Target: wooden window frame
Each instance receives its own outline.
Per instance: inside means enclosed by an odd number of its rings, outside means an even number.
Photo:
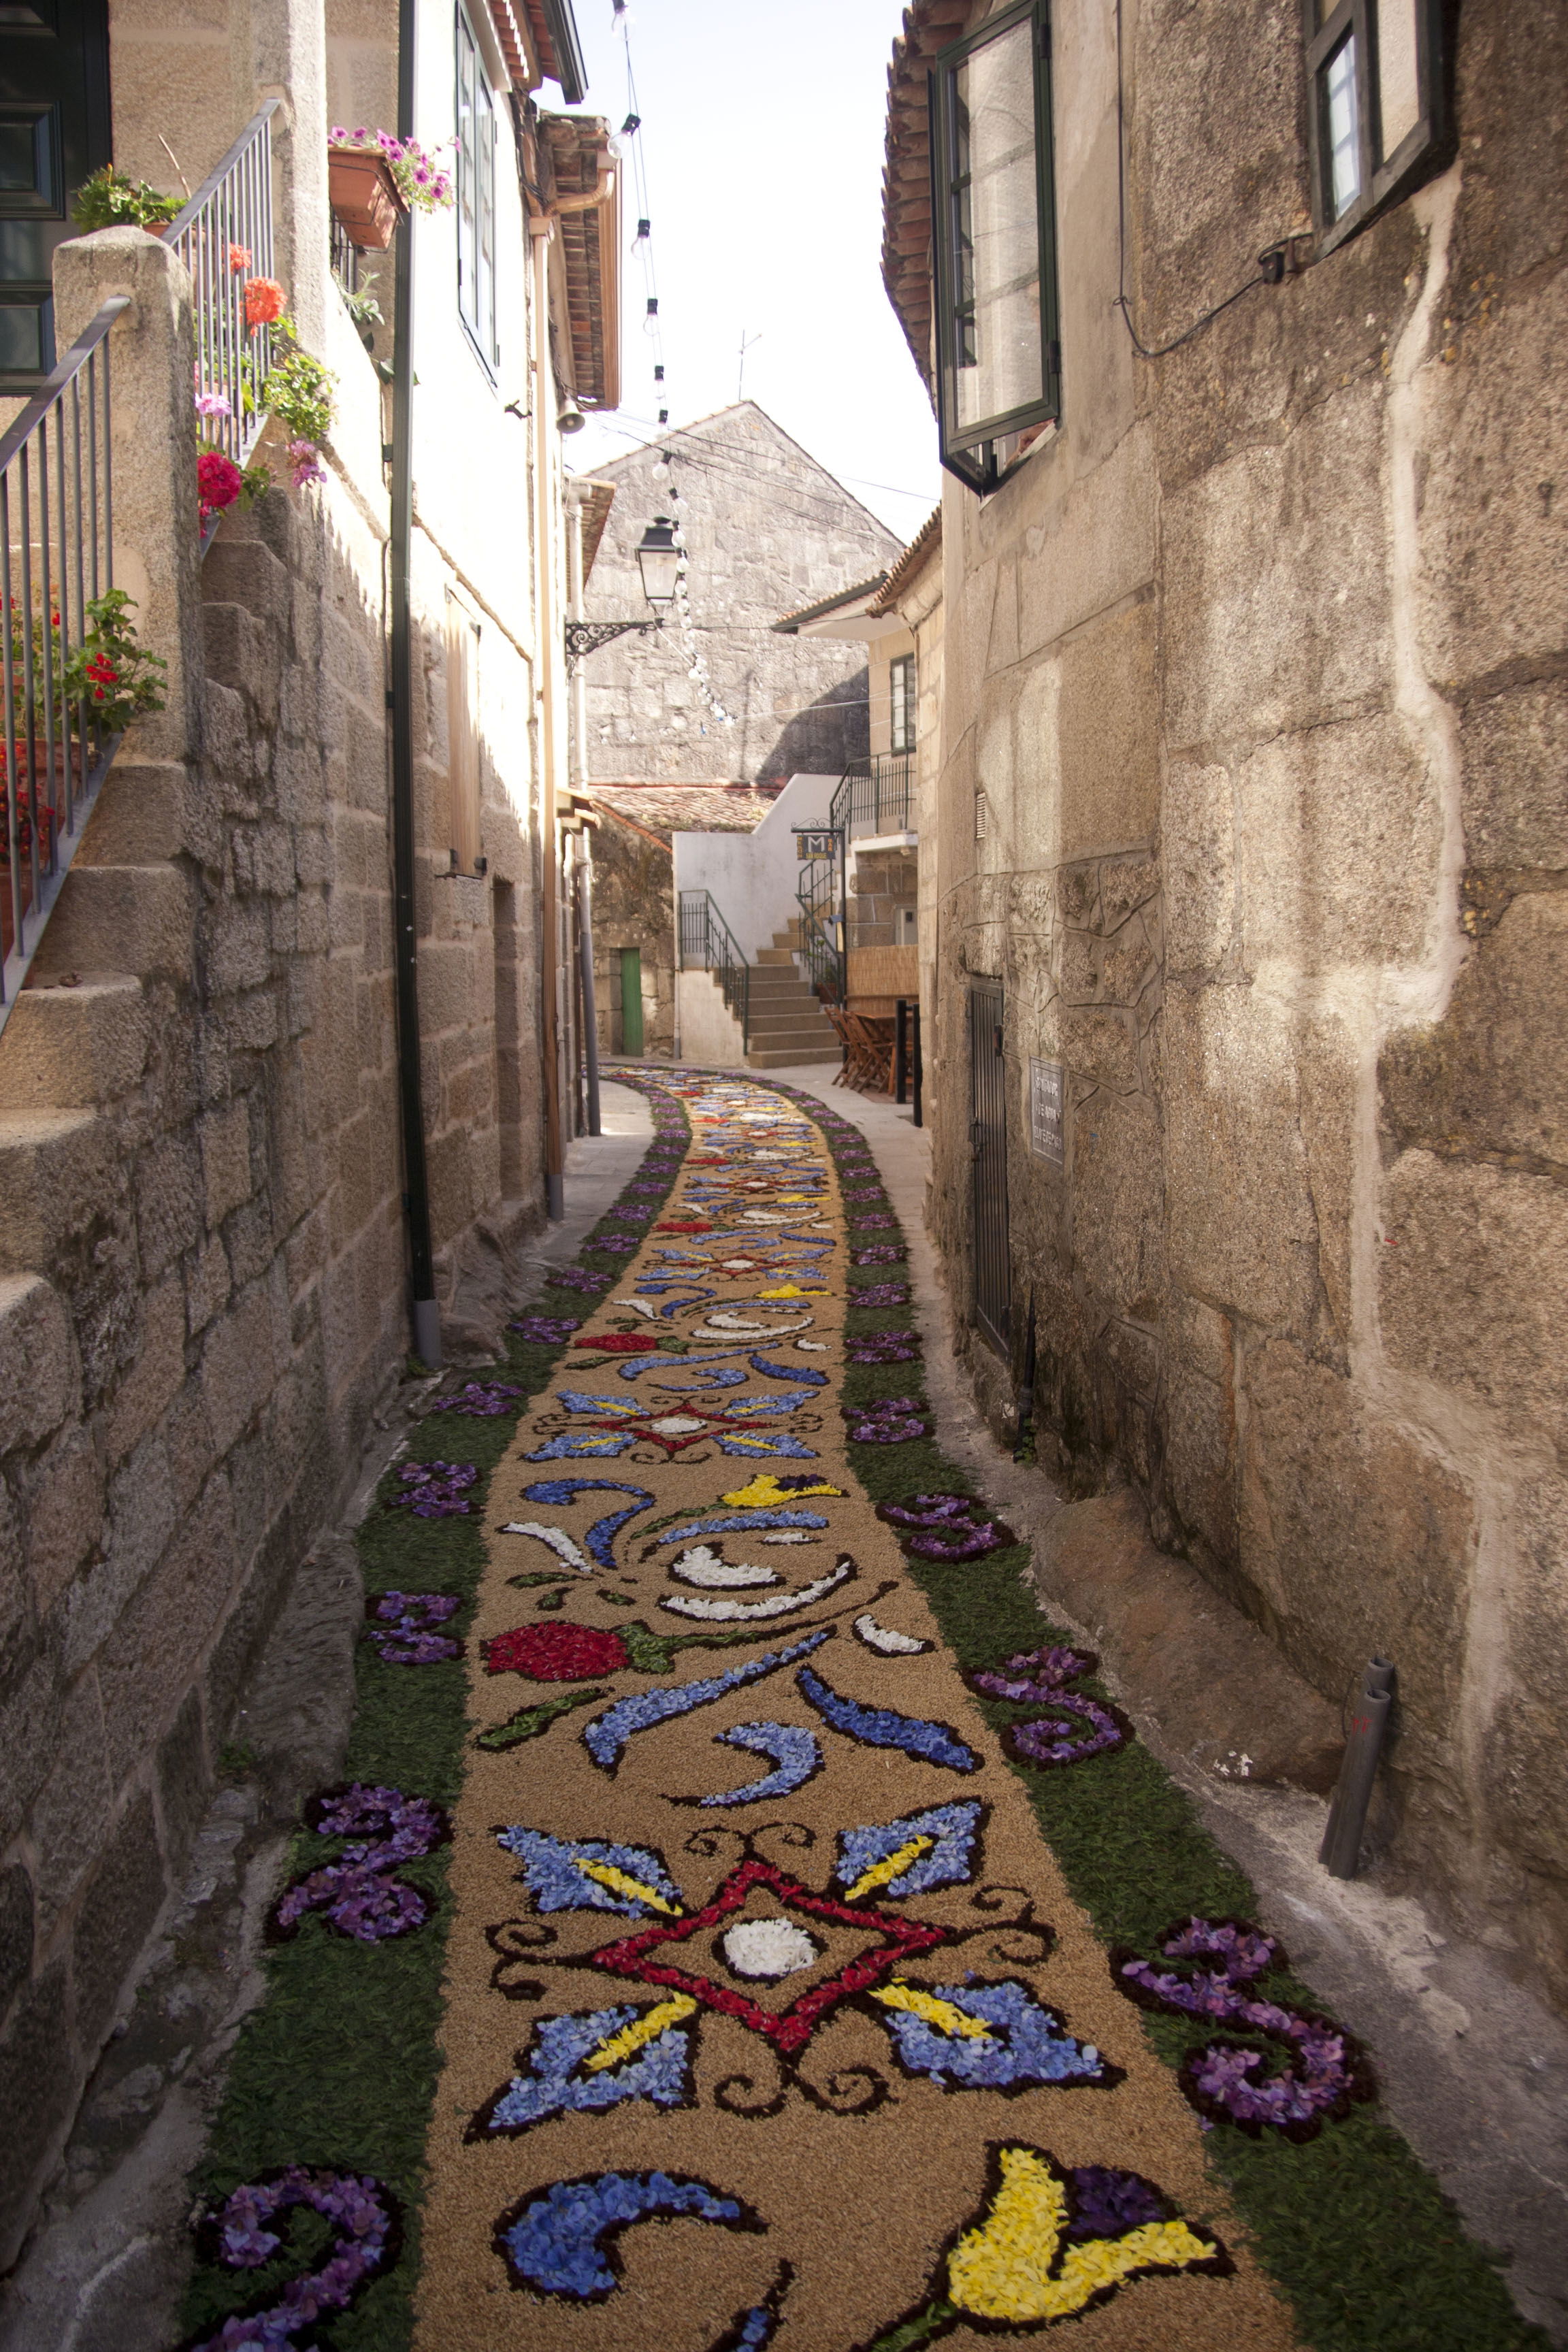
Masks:
[[[458,0],[455,12],[455,116],[458,132],[455,165],[458,313],[471,346],[493,383],[500,364],[496,204],[497,105],[483,49],[462,0]],[[465,71],[471,74],[474,122],[482,127],[479,135],[465,135]]]
[[[916,749],[916,656],[910,653],[890,657],[889,667],[889,747],[890,755],[909,754]],[[898,704],[894,684],[895,673],[901,673],[904,680],[902,726],[899,725]]]
[[[446,667],[447,728],[447,818],[450,861],[447,878],[476,878],[487,873],[488,862],[482,852],[482,780],[479,730],[478,721],[479,661],[483,625],[449,587],[447,593]]]
[[[935,262],[934,366],[942,464],[969,487],[984,494],[998,486],[1026,452],[1019,436],[1061,419],[1061,379],[1052,121],[1051,41],[1048,0],[1019,0],[1019,5],[1002,10],[936,54],[929,78],[930,142],[932,177],[931,213]],[[954,130],[953,75],[976,51],[1026,22],[1033,26],[1035,144],[1041,352],[1040,396],[961,430],[951,416],[950,364],[958,321],[956,240],[951,232],[956,177],[952,166]]]
[[[1382,151],[1381,87],[1377,66],[1378,0],[1340,0],[1318,26],[1316,0],[1302,0],[1308,83],[1308,119],[1313,215],[1320,257],[1331,252],[1450,158],[1452,133],[1443,0],[1415,0],[1418,119],[1391,153]],[[1347,37],[1354,37],[1360,193],[1342,215],[1332,215],[1330,179],[1331,162],[1326,132],[1326,90],[1329,68]]]

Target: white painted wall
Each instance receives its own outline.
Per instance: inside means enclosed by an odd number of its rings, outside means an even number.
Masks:
[[[753,833],[678,832],[673,835],[673,886],[678,898],[682,890],[708,889],[749,963],[798,912],[796,894],[800,870],[793,835],[794,827],[826,824],[839,776],[803,773],[793,775]]]
[[[702,1067],[738,1068],[745,1066],[742,1026],[736,1016],[726,1008],[717,977],[704,970],[689,970],[676,973],[676,998],[680,1061]]]

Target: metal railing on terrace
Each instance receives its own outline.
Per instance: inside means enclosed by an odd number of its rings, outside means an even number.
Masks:
[[[273,98],[265,103],[173,223],[164,239],[184,264],[191,277],[195,344],[195,391],[203,440],[242,467],[250,459],[266,420],[265,390],[274,360],[274,339],[269,322],[250,323],[246,286],[258,279],[273,280],[274,257],[270,122],[281,101]]]
[[[91,639],[100,617],[92,608],[114,588],[110,331],[131,299],[118,295],[108,299],[0,440],[0,1029],[16,1000],[121,740],[96,714]],[[245,282],[273,272],[270,122],[280,101],[269,99],[163,236],[191,273],[195,348],[195,394],[205,442],[244,466],[264,425],[274,343],[268,325],[248,323]],[[214,516],[203,536],[204,552],[216,524]]]
[[[679,945],[680,968],[702,968],[714,972],[720,980],[725,1005],[739,1021],[742,1034],[742,1051],[749,1043],[750,969],[741,950],[710,892],[704,889],[679,893]]]
[[[872,756],[849,762],[834,794],[828,821],[846,843],[854,838],[910,832],[915,810],[915,760],[912,752]]]
[[[128,296],[107,300],[0,441],[0,579],[5,623],[0,637],[4,708],[0,736],[0,1028],[9,1015],[120,739],[95,719],[86,642],[95,628],[94,603],[114,586],[110,331],[130,304]]]
[[[837,838],[830,853],[804,861],[795,896],[800,910],[798,950],[809,985],[825,1003],[843,1003],[846,993],[845,926],[843,899],[842,840]]]

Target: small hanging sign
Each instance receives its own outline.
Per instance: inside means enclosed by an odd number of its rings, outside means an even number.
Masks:
[[[1063,1118],[1063,1066],[1031,1058],[1029,1065],[1029,1128],[1031,1150],[1034,1155],[1062,1168],[1065,1164]]]
[[[832,829],[805,830],[796,829],[797,857],[803,861],[806,859],[829,856],[834,854],[837,838],[836,833]]]

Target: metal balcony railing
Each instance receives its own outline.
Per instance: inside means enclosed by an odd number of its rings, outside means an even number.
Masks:
[[[847,842],[858,837],[880,835],[910,831],[915,809],[915,760],[912,752],[873,756],[849,763],[834,794],[829,821]]]
[[[281,100],[268,100],[179,215],[165,239],[185,265],[192,281],[197,402],[210,404],[201,422],[202,439],[242,467],[248,461],[266,421],[266,384],[274,360],[274,338],[269,324],[248,325],[245,289],[248,280],[274,278],[274,257],[270,124]]]
[[[679,945],[681,969],[702,968],[717,973],[726,1006],[738,1020],[742,1031],[742,1050],[749,1043],[750,969],[740,948],[710,892],[704,889],[679,893]]]
[[[0,590],[5,597],[0,647],[4,704],[0,738],[0,1028],[9,1016],[119,741],[95,720],[83,657],[84,643],[94,628],[93,603],[113,586],[110,331],[130,300],[110,297],[0,440]]]

